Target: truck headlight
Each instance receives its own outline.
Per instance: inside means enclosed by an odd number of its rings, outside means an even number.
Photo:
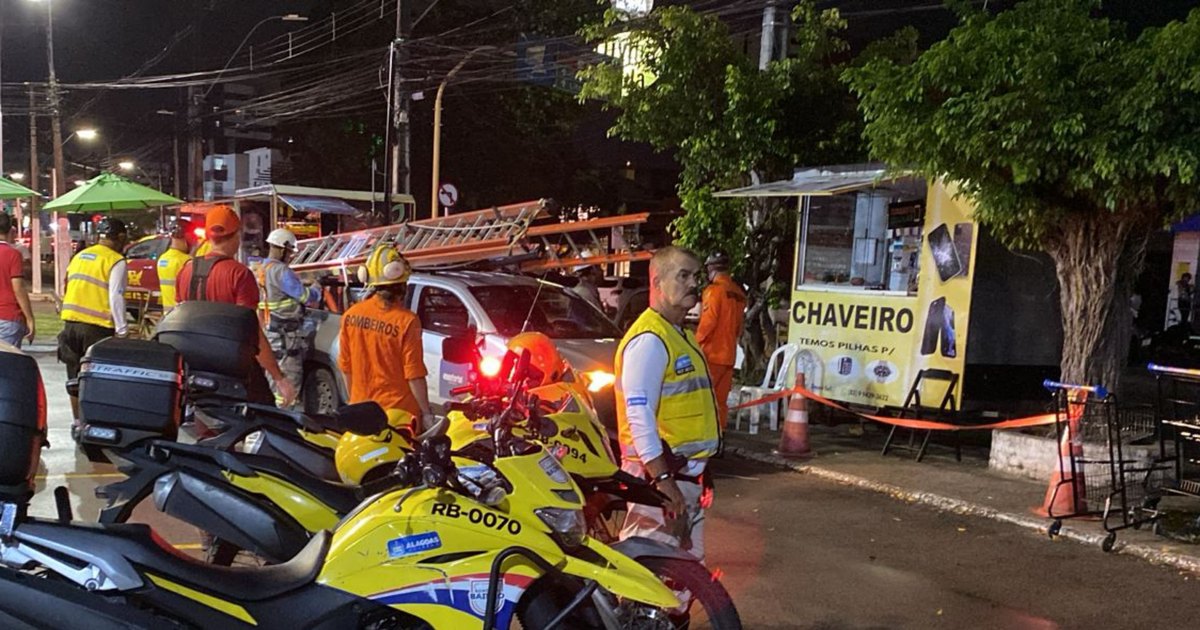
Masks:
[[[554,532],[562,544],[569,547],[575,547],[582,543],[586,532],[586,521],[582,511],[548,507],[535,510],[535,514]]]

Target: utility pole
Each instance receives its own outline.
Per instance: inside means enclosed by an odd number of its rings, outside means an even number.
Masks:
[[[786,57],[787,50],[786,28],[787,24],[786,12],[779,11],[777,0],[768,0],[764,8],[760,41],[760,59],[759,64],[760,70],[765,70],[769,62]]]
[[[411,25],[410,2],[397,0],[396,11],[394,54],[392,65],[392,118],[391,122],[396,142],[391,148],[392,159],[390,195],[411,194],[411,173],[410,96],[403,84],[402,71],[408,59],[408,52],[405,43],[410,34]],[[390,223],[391,208],[394,200],[389,197],[387,210]]]
[[[178,130],[177,117],[172,117],[176,119],[172,121],[174,126],[172,160],[173,160],[172,179],[173,186],[172,195],[181,199],[180,165],[179,150],[179,135]]]
[[[29,205],[31,230],[32,283],[34,293],[41,293],[42,276],[41,271],[40,246],[41,239],[38,203],[39,199],[36,195],[29,198]],[[29,127],[30,131],[29,142],[29,151],[30,163],[29,176],[30,188],[36,191],[40,190],[39,180],[37,146],[37,121],[35,113],[35,103],[34,88],[32,83],[29,87]]]
[[[56,198],[65,192],[64,162],[63,153],[60,111],[60,99],[54,61],[53,30],[53,0],[48,0],[47,5],[47,57],[49,73],[49,91],[51,111],[51,124],[54,171],[57,175],[53,184],[52,196]],[[40,272],[35,271],[34,291],[40,293]],[[35,242],[40,242],[39,234],[35,231],[34,236]],[[37,215],[33,215],[33,225],[37,225]],[[37,254],[37,246],[34,250],[35,258]],[[40,265],[35,265],[35,269],[40,269]]]
[[[202,98],[199,86],[189,86],[187,94],[187,125],[188,139],[187,143],[188,185],[186,193],[187,199],[196,200],[203,198],[203,159],[202,152],[203,148],[202,129],[200,118],[200,103]]]
[[[2,87],[0,87],[0,177],[5,175],[4,165],[3,148],[4,144],[3,129],[3,108],[2,103],[3,99],[2,92]],[[2,86],[2,68],[0,68],[0,86]],[[2,41],[0,41],[0,58],[2,58]],[[20,230],[20,226],[18,224],[18,231]],[[2,33],[2,28],[0,28],[0,33]]]

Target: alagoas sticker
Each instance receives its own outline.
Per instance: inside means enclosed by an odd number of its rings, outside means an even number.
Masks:
[[[437,532],[427,532],[389,540],[387,546],[389,558],[397,558],[441,548],[442,543]]]

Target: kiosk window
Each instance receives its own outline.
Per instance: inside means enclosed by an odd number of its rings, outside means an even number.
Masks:
[[[862,193],[810,198],[805,225],[803,257],[796,280],[797,288],[801,285],[827,285],[881,289],[886,288],[889,256],[888,199],[885,195],[876,193]]]

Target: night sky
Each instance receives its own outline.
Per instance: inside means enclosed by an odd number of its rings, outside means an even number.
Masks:
[[[249,45],[279,51],[279,37],[290,31],[297,34],[326,21],[332,11],[345,12],[364,5],[364,0],[53,0],[56,67],[60,83],[113,81],[141,70],[140,77],[221,69],[251,27],[264,18],[292,13],[309,16],[309,23],[268,22],[253,32]],[[81,127],[99,128],[103,142],[88,147],[72,141],[66,145],[67,159],[95,165],[98,153],[133,154],[151,170],[164,169],[170,160],[170,142],[183,116],[155,112],[184,112],[183,88],[118,90],[68,89],[62,109],[64,136]],[[27,94],[21,82],[46,80],[45,31],[47,0],[0,0],[0,59],[3,84],[5,172],[28,170]],[[845,36],[855,48],[910,23],[922,30],[922,46],[937,40],[954,25],[955,18],[935,0],[828,0],[819,6],[838,6],[851,22]],[[414,35],[429,37],[511,4],[519,11],[525,0],[441,0]],[[1139,27],[1184,17],[1200,0],[1104,0],[1103,12]],[[392,19],[390,15],[358,31],[354,37],[310,55],[315,58],[387,46]],[[733,15],[753,30],[763,0],[697,0],[688,4]],[[447,38],[447,44],[462,48],[487,41],[487,22],[477,26],[478,38]],[[378,107],[381,118],[383,109],[378,94],[363,95],[364,107]],[[989,10],[1010,6],[1013,0],[989,0]],[[415,0],[413,14],[423,13],[430,0]],[[435,86],[440,70],[435,66],[426,71]],[[369,60],[362,63],[371,74],[377,64]],[[376,0],[391,10],[395,0]],[[49,133],[43,121],[40,133]],[[245,61],[243,52],[235,66]]]

